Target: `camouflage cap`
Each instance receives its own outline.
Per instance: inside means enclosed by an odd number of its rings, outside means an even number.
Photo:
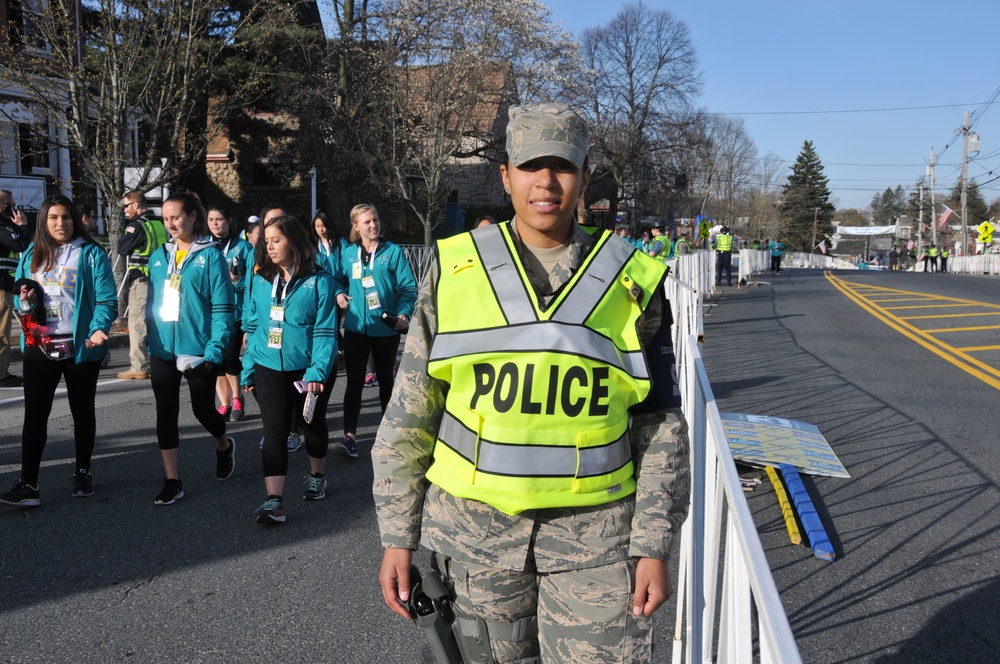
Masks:
[[[564,105],[553,103],[543,103],[531,105],[510,107],[506,139],[506,150],[512,166],[519,166],[537,157],[552,156],[564,158],[578,167],[583,167],[589,144],[589,134],[586,120],[575,111]]]

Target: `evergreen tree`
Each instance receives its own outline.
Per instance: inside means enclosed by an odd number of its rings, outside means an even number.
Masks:
[[[979,189],[978,183],[973,179],[969,179],[967,190],[968,227],[972,230],[984,221],[990,219],[989,208]],[[961,194],[961,182],[959,179],[954,186],[950,195],[950,200],[954,202],[954,205],[950,205],[960,216],[961,212],[960,206]]]
[[[816,243],[832,231],[831,222],[836,208],[829,200],[830,194],[827,178],[824,174],[822,164],[814,149],[812,142],[807,140],[792,168],[792,172],[783,188],[782,195],[778,208],[784,242],[790,249],[808,252],[813,251],[814,224],[816,232]]]
[[[897,186],[895,190],[888,187],[883,193],[874,195],[871,205],[872,213],[872,224],[876,226],[886,226],[895,224],[897,218],[905,213],[907,206],[906,196],[902,186]]]

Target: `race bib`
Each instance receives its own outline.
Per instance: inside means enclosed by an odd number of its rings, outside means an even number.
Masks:
[[[271,327],[268,331],[268,342],[267,344],[268,348],[279,349],[282,347],[282,342],[283,330],[279,327]]]
[[[174,274],[169,276],[164,285],[164,292],[160,312],[160,319],[166,322],[179,322],[180,296],[180,288],[181,278],[179,274]]]

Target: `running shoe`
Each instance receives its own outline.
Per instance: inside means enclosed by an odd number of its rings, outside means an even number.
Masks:
[[[40,506],[40,496],[37,484],[31,485],[26,483],[21,479],[17,479],[13,485],[10,491],[0,495],[0,502],[6,504],[27,507]]]
[[[267,525],[282,523],[286,521],[281,501],[276,498],[268,498],[261,507],[256,510],[256,523]]]
[[[237,422],[243,419],[245,414],[244,405],[244,399],[237,397],[233,397],[230,415],[230,421]]]
[[[287,442],[287,450],[289,453],[298,451],[303,445],[300,435],[296,432],[291,432],[288,437]]]
[[[154,501],[155,505],[169,505],[174,504],[176,500],[185,497],[180,479],[166,479],[162,490],[156,497]]]
[[[77,469],[73,477],[73,491],[72,495],[75,497],[85,497],[92,496],[94,492],[92,484],[92,477],[89,471],[85,469]]]
[[[227,480],[232,474],[235,467],[235,440],[231,437],[226,437],[229,443],[229,447],[222,451],[216,451],[217,459],[216,476],[218,480]]]
[[[358,448],[355,439],[350,436],[345,435],[341,441],[333,444],[333,452],[338,455],[347,458],[358,459]]]
[[[378,385],[378,382],[374,373],[369,373],[365,375],[364,387],[374,387]]]
[[[314,501],[321,500],[326,497],[325,490],[327,483],[325,476],[316,477],[315,475],[310,475],[305,477],[305,488],[303,500]]]
[[[230,414],[231,410],[228,405],[223,405],[218,407],[217,411],[222,417],[228,421]]]

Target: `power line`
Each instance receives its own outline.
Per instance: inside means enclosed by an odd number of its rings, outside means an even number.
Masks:
[[[996,92],[993,98],[985,102],[923,106],[862,109],[823,110],[805,111],[759,111],[737,112],[704,112],[703,115],[724,115],[737,116],[760,115],[803,115],[871,113],[928,110],[951,108],[962,108],[970,106],[992,104],[995,100]]]

